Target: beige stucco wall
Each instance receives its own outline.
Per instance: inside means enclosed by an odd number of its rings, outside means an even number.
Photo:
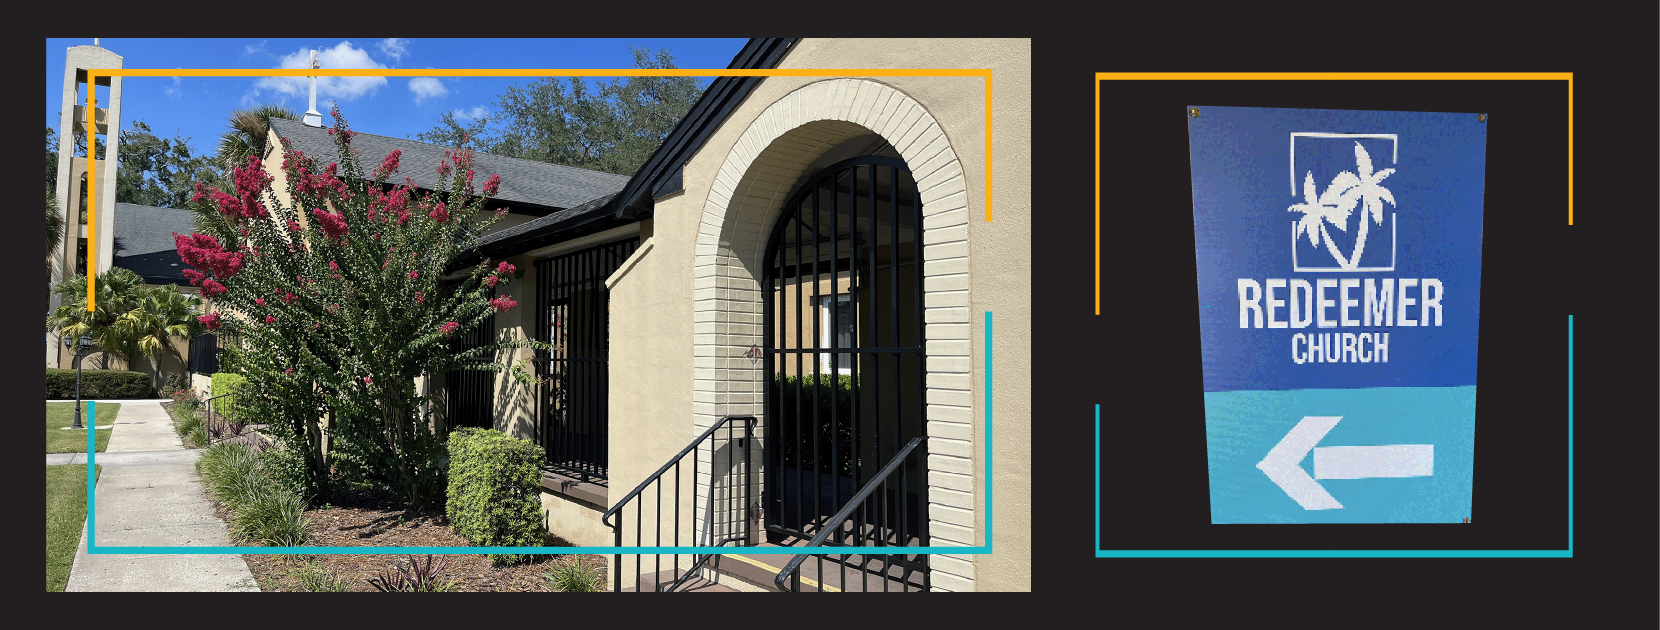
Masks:
[[[547,530],[575,546],[613,546],[613,530],[603,526],[601,519],[604,509],[596,505],[588,504],[543,491],[540,496]]]
[[[735,356],[700,354],[699,347],[736,348],[733,337],[758,336],[759,313],[721,311],[699,322],[698,300],[742,300],[747,269],[723,268],[707,281],[698,280],[698,261],[734,255],[730,238],[749,239],[735,248],[750,248],[771,224],[761,216],[737,216],[754,225],[722,225],[726,208],[773,202],[812,160],[842,141],[873,129],[847,123],[796,124],[821,118],[850,120],[882,105],[894,90],[917,103],[939,130],[889,131],[896,147],[932,132],[948,141],[949,155],[937,147],[903,147],[924,194],[928,302],[931,517],[973,524],[973,529],[936,525],[934,537],[994,546],[994,554],[957,558],[934,556],[935,587],[941,590],[1030,590],[1030,288],[1030,40],[804,40],[787,55],[780,68],[990,68],[994,71],[995,221],[985,222],[984,81],[979,77],[880,77],[867,80],[882,87],[855,88],[886,99],[874,104],[829,91],[824,98],[786,98],[812,84],[835,80],[817,77],[771,77],[757,87],[684,169],[685,192],[657,200],[650,250],[612,287],[614,330],[631,332],[612,336],[612,416],[612,438],[613,487],[630,488],[695,436],[700,426],[687,420],[759,411],[759,385],[744,389],[746,362]],[[995,312],[995,540],[985,541],[981,490],[984,486],[984,312]],[[732,169],[730,164],[749,164],[776,146],[754,146],[755,137],[790,141],[793,164],[766,164],[779,171]],[[941,185],[956,185],[961,192],[940,198]],[[930,155],[955,157],[941,167]],[[966,214],[966,225],[945,222]]]

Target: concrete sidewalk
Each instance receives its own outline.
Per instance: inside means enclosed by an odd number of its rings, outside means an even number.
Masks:
[[[105,453],[97,453],[96,462],[104,467],[95,490],[96,543],[98,547],[233,546],[224,523],[215,516],[213,505],[205,496],[193,463],[200,452],[184,449],[159,401],[122,400],[119,414]],[[85,526],[66,591],[258,591],[258,587],[241,555],[88,554]],[[84,454],[66,454],[84,463]]]

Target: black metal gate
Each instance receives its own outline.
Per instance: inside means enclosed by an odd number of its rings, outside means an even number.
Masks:
[[[917,449],[893,475],[890,490],[868,500],[857,521],[846,524],[826,522],[911,439],[925,436],[925,391],[921,209],[916,183],[902,160],[871,155],[834,164],[807,180],[790,199],[771,234],[764,268],[766,387],[766,519],[769,532],[806,539],[824,527],[835,527],[834,545],[927,545],[926,449]],[[910,561],[926,581],[925,555]]]
[[[447,403],[446,425],[451,429],[463,427],[494,428],[494,394],[496,373],[476,370],[458,370],[445,373],[445,392]],[[451,351],[457,353],[487,345],[493,342],[496,331],[493,314],[476,328],[450,338]],[[495,357],[483,357],[479,361],[492,361]]]
[[[218,365],[217,354],[220,347],[217,334],[207,333],[191,339],[189,346],[189,361],[188,368],[190,372],[209,376],[218,371]]]
[[[538,376],[541,381],[538,397],[537,441],[545,448],[547,466],[558,472],[587,481],[606,479],[608,472],[608,399],[609,301],[605,281],[639,246],[638,238],[596,246],[537,262],[537,290],[536,329],[539,339],[552,345],[553,351],[537,351]]]

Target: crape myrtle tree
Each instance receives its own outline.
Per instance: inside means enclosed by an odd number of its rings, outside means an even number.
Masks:
[[[282,138],[289,204],[280,203],[257,155],[234,170],[234,193],[198,186],[193,202],[211,207],[208,234],[175,235],[181,257],[195,268],[184,272],[222,311],[201,317],[202,324],[238,341],[226,345],[221,368],[246,376],[242,405],[268,424],[281,445],[273,459],[280,475],[310,497],[327,496],[330,474],[395,490],[413,507],[444,496],[443,448],[426,415],[413,379],[460,369],[509,371],[523,383],[533,382],[521,367],[492,363],[498,350],[546,346],[531,340],[509,340],[459,353],[452,352],[447,340],[518,304],[507,297],[490,299],[491,288],[512,278],[514,265],[480,263],[458,287],[441,287],[440,280],[454,260],[500,215],[480,215],[485,199],[496,194],[501,178],[493,174],[476,190],[471,149],[447,150],[434,192],[420,193],[409,177],[393,186],[401,153],[394,151],[370,172],[364,173],[351,146],[353,134],[336,106],[331,130],[337,156],[305,155]]]

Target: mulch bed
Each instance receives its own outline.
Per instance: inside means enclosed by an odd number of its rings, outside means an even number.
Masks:
[[[374,491],[354,491],[328,505],[307,510],[304,515],[309,520],[307,546],[331,547],[416,546],[433,547],[472,546],[453,532],[441,510],[407,511],[393,494]],[[396,572],[396,565],[408,566],[408,555],[249,555],[243,556],[262,591],[305,591],[298,575],[309,567],[346,580],[350,591],[376,592],[368,580],[385,572]],[[606,556],[587,554],[536,556],[534,562],[513,566],[494,566],[485,555],[443,555],[446,565],[441,574],[442,579],[455,581],[455,592],[543,592],[552,591],[543,575],[560,562],[583,560],[605,573]],[[572,546],[555,536],[547,535],[546,546]]]

